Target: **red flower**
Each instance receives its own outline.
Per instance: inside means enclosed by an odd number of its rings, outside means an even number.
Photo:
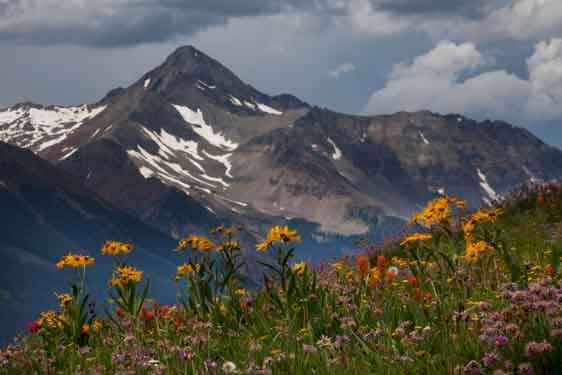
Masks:
[[[169,306],[165,305],[164,305],[160,307],[159,314],[160,317],[166,316],[169,311]]]
[[[380,271],[381,270],[386,267],[387,263],[387,261],[384,255],[381,255],[377,257],[377,269],[378,267]]]
[[[412,276],[408,279],[408,283],[413,287],[415,287],[417,285],[417,281],[416,277]]]
[[[178,327],[182,324],[184,319],[184,315],[183,311],[178,311],[175,316],[175,318],[174,323],[176,327]]]
[[[122,312],[120,308],[116,308],[115,311],[115,315],[120,318],[122,317]]]
[[[425,294],[425,300],[427,301],[431,300],[432,296],[432,293],[429,291],[428,290]]]
[[[366,275],[369,270],[369,261],[367,257],[362,255],[360,255],[356,257],[356,264],[357,268],[359,271],[363,276]]]
[[[386,273],[386,280],[388,284],[389,282],[389,284],[393,282],[395,276],[393,272],[389,271],[387,272]]]
[[[250,301],[241,301],[240,304],[240,309],[244,311],[248,309],[250,303],[248,302]]]
[[[549,275],[552,275],[554,273],[554,269],[552,265],[551,264],[547,264],[544,269],[544,272]]]
[[[419,304],[421,301],[421,288],[416,288],[415,291],[415,299]]]
[[[32,322],[28,324],[27,328],[30,333],[34,333],[38,331],[41,327],[37,322]]]

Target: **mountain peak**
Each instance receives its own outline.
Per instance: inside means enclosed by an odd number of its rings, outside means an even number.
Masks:
[[[219,62],[191,45],[187,45],[178,48],[166,58],[163,64],[151,72],[145,75],[144,79],[151,79],[152,82],[159,82],[158,86],[159,90],[165,89],[178,80],[184,81],[197,82],[198,80],[212,84],[220,84],[224,86],[231,86],[244,85],[242,81],[231,71]]]

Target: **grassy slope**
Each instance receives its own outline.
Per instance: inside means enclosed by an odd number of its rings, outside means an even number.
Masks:
[[[287,270],[288,286],[261,289],[244,295],[234,284],[220,301],[207,300],[202,307],[162,311],[150,306],[142,316],[124,316],[104,321],[102,329],[79,336],[80,349],[65,333],[49,328],[25,337],[20,343],[5,350],[0,357],[0,374],[46,373],[48,367],[70,374],[80,368],[86,373],[186,374],[203,373],[229,373],[230,360],[238,372],[256,374],[443,374],[457,372],[463,374],[531,374],[562,373],[562,291],[560,287],[560,259],[562,248],[562,187],[553,185],[520,191],[503,205],[503,213],[496,221],[479,224],[473,233],[476,241],[486,240],[494,249],[482,252],[476,262],[468,263],[464,258],[466,245],[463,233],[455,229],[455,221],[434,227],[432,240],[402,246],[390,244],[367,260],[363,257],[344,259],[337,264],[325,265],[318,272],[309,268],[303,275]]]

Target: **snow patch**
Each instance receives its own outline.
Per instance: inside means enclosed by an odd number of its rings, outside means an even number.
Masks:
[[[340,160],[342,156],[342,152],[341,151],[337,146],[331,139],[332,138],[328,138],[328,141],[332,146],[334,150],[332,157],[335,160]]]
[[[196,112],[186,106],[174,105],[173,106],[187,123],[191,124],[194,131],[208,142],[216,147],[230,151],[235,150],[238,146],[238,144],[225,138],[221,133],[215,132],[211,126],[205,122],[202,111],[198,108]]]
[[[237,98],[231,95],[230,94],[229,100],[230,98],[231,103],[236,106],[243,106],[242,102]]]
[[[67,153],[58,160],[64,160],[68,158],[72,155],[77,151],[78,151],[78,148],[72,148],[70,152]]]
[[[32,107],[21,107],[17,109],[10,108],[0,112],[0,124],[4,128],[0,134],[0,140],[8,143],[12,143],[20,147],[32,149],[32,151],[39,152],[61,142],[70,134],[77,129],[86,121],[98,115],[105,110],[106,106],[94,107],[90,107],[86,105],[76,107],[62,107],[56,106],[36,108]]]
[[[244,101],[244,105],[255,111],[256,109],[256,105],[253,103],[246,101]]]
[[[144,166],[141,166],[139,169],[139,171],[144,178],[146,179],[150,178],[154,176],[154,172],[148,168]]]
[[[212,90],[216,89],[216,86],[212,85],[210,85],[204,82],[205,81],[198,80],[198,84],[199,84],[205,87],[205,88],[212,89]]]
[[[419,134],[423,142],[427,145],[431,144],[430,143],[428,140],[420,130],[419,133]]]
[[[273,115],[281,115],[284,113],[277,110],[262,103],[257,103],[256,101],[256,104],[259,110],[265,113],[267,113]]]
[[[482,172],[480,169],[477,169],[477,173],[480,179],[480,184],[481,188],[485,191],[489,198],[490,199],[486,201],[489,205],[490,200],[496,200],[500,197],[499,196],[489,184],[487,180],[487,178]]]

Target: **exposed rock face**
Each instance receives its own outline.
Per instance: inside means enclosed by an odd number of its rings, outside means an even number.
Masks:
[[[455,194],[467,199],[474,205],[495,199],[507,190],[530,179],[550,179],[562,176],[562,152],[541,142],[527,131],[502,122],[476,122],[458,115],[442,116],[428,112],[406,113],[372,117],[351,116],[313,107],[290,95],[269,96],[243,82],[225,66],[189,45],[176,50],[163,63],[129,87],[112,90],[100,103],[71,109],[21,104],[0,113],[0,139],[30,149],[80,178],[86,186],[120,209],[175,237],[222,220],[242,222],[257,230],[259,222],[295,219],[317,224],[318,231],[340,235],[357,235],[369,232],[385,216],[404,218],[429,199],[440,194]]]

